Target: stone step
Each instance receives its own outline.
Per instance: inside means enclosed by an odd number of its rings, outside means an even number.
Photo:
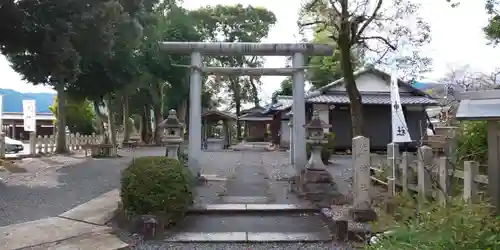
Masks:
[[[192,207],[189,211],[190,214],[203,213],[267,213],[302,213],[300,212],[309,213],[320,212],[321,210],[315,206],[311,206],[291,204],[260,204],[250,203],[252,204],[244,203],[238,204],[210,204]]]
[[[203,232],[187,232],[185,233],[181,233],[175,234],[166,238],[164,242],[193,243],[222,243],[226,242],[237,243],[245,243],[249,242],[256,243],[281,242],[327,242],[331,241],[331,235],[325,232],[297,232],[293,233],[287,232],[217,232],[213,233]]]
[[[49,243],[45,244],[35,247],[29,249],[36,250],[121,250],[130,249],[130,246],[126,243],[122,241],[114,235],[109,233],[94,233],[87,235],[82,235],[74,238],[70,238],[65,240],[53,243]]]
[[[188,215],[184,221],[168,235],[165,241],[172,242],[299,242],[308,241],[312,242],[321,241],[331,241],[331,236],[327,226],[322,220],[322,215],[319,213],[309,213],[301,212],[278,214],[259,212],[253,212],[244,214],[194,214]]]

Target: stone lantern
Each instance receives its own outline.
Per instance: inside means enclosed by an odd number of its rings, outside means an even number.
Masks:
[[[168,117],[158,125],[158,127],[164,129],[163,141],[166,145],[166,156],[170,158],[177,159],[178,161],[178,153],[180,145],[183,141],[182,131],[183,131],[184,124],[180,122],[176,115],[176,111],[172,109],[169,113]]]
[[[322,207],[331,205],[345,200],[345,197],[339,192],[331,174],[327,170],[321,158],[321,153],[323,146],[329,141],[325,139],[325,134],[324,129],[332,126],[321,120],[318,113],[314,112],[312,120],[307,124],[303,126],[306,128],[306,140],[310,147],[311,155],[308,162],[305,167],[293,181],[292,186],[292,191],[296,192],[300,195],[305,197],[317,205]]]
[[[323,146],[329,142],[325,138],[325,134],[324,130],[331,127],[331,125],[326,123],[320,119],[318,112],[315,111],[313,114],[312,120],[304,126],[306,129],[306,134],[307,138],[306,142],[310,145],[311,155],[309,160],[306,166],[307,169],[314,170],[326,170],[326,167],[323,162],[321,158],[321,153]]]

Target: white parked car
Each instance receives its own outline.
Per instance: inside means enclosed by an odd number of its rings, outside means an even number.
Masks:
[[[9,137],[5,137],[5,141],[6,153],[18,153],[24,150],[24,146],[22,141],[15,140]]]

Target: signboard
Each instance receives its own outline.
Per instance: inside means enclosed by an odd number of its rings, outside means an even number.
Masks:
[[[23,100],[23,110],[24,130],[26,131],[35,132],[36,130],[36,107],[35,100]]]
[[[3,129],[3,95],[0,95],[0,130],[1,130],[0,132],[4,132]]]

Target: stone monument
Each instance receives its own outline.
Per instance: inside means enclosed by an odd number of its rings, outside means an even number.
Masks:
[[[352,154],[354,174],[354,180],[353,187],[354,191],[353,198],[353,206],[349,209],[349,213],[352,219],[357,222],[367,222],[377,220],[377,215],[372,206],[370,194],[371,185],[370,170],[370,145],[368,137],[358,136],[352,139]]]
[[[166,144],[166,151],[165,156],[178,160],[178,153],[180,145],[183,141],[182,132],[184,125],[181,123],[176,115],[176,111],[172,109],[169,113],[168,117],[158,125],[159,128],[163,128],[164,130],[163,142]]]
[[[312,120],[307,124],[305,125],[307,138],[306,142],[310,145],[311,155],[308,162],[305,167],[296,178],[294,183],[292,185],[294,190],[300,195],[313,202],[320,207],[328,207],[333,204],[338,204],[342,199],[342,203],[346,198],[338,191],[332,176],[327,170],[321,158],[321,153],[323,146],[329,142],[325,137],[324,129],[332,126],[321,120],[318,113],[314,112]]]

